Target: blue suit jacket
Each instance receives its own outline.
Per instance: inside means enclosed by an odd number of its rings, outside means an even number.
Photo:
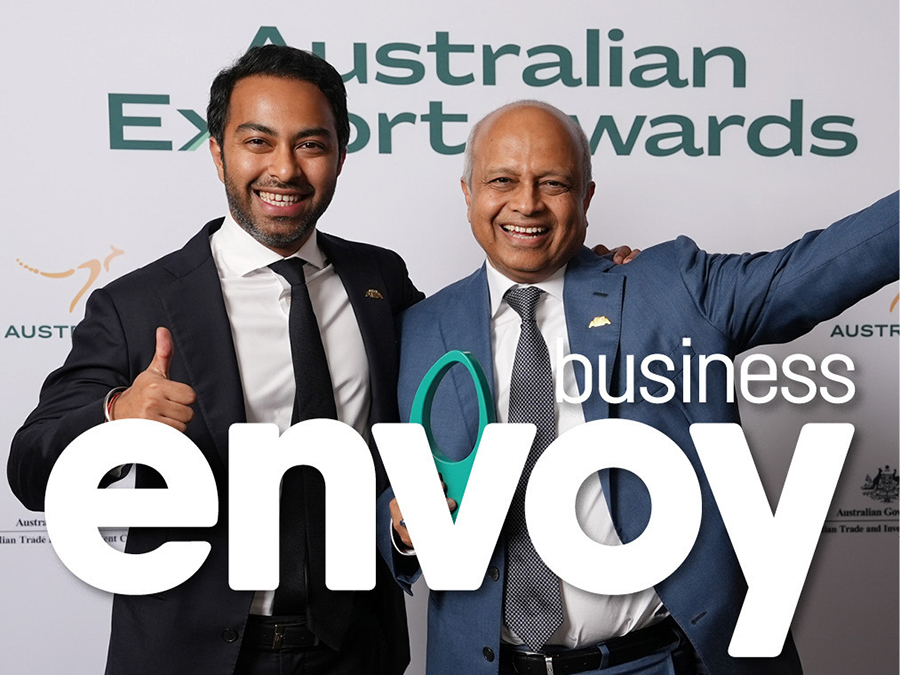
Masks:
[[[635,355],[635,402],[609,406],[595,391],[583,404],[585,419],[621,418],[639,421],[662,431],[679,445],[693,465],[701,484],[703,513],[699,535],[691,553],[677,571],[656,586],[657,593],[693,643],[712,675],[800,673],[800,662],[790,636],[780,657],[772,659],[732,659],[726,652],[747,587],[688,430],[693,422],[739,422],[737,406],[726,402],[725,368],[709,366],[707,404],[697,404],[698,355],[724,354],[730,358],[757,345],[790,341],[898,277],[898,210],[896,193],[822,231],[811,233],[782,250],[766,254],[720,255],[706,253],[685,237],[648,249],[628,266],[616,266],[583,248],[569,263],[565,274],[564,303],[571,352],[587,356],[595,365],[598,354],[607,357],[607,391],[614,395],[625,391],[624,356]],[[478,358],[493,386],[489,298],[484,268],[408,310],[403,316],[399,394],[402,418],[407,420],[414,393],[429,366],[449,349],[469,350]],[[430,593],[427,660],[429,675],[494,674],[498,668],[505,550],[500,539],[479,591]],[[436,396],[431,420],[442,450],[456,460],[468,455],[475,442],[478,417],[473,389],[463,369],[453,369]],[[628,472],[604,471],[601,476],[616,528],[623,542],[634,540],[646,525],[651,504],[641,482]],[[650,404],[639,395],[641,385],[658,395],[665,385],[640,376],[639,362],[648,354],[668,354],[677,368],[674,372],[659,371],[675,382],[676,394],[668,404]],[[693,403],[682,403],[682,355],[690,356]],[[416,576],[402,573],[400,557],[393,561],[398,581],[407,586]],[[388,532],[381,533],[379,544],[390,561]],[[610,325],[588,328],[593,317],[607,316]],[[582,391],[583,369],[575,368]],[[683,337],[691,337],[691,347],[682,347]],[[382,495],[382,508],[392,495]]]

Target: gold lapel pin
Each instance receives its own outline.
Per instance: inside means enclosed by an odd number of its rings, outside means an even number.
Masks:
[[[376,289],[369,288],[366,292],[364,297],[369,298],[382,300],[384,298],[380,291]]]
[[[601,316],[597,317],[594,317],[589,324],[588,328],[593,328],[611,325],[611,321],[605,316]]]

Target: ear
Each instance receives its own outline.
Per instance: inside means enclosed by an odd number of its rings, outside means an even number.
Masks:
[[[471,210],[472,206],[471,201],[471,195],[469,187],[464,177],[460,179],[460,183],[465,199],[467,207],[467,213],[469,221],[471,222]]]
[[[346,158],[347,153],[345,149],[341,154],[338,164],[336,173],[336,177],[340,175]]]
[[[595,191],[595,184],[592,180],[587,187],[583,201],[583,210],[586,215]]]
[[[225,181],[224,162],[221,148],[216,140],[212,137],[209,138],[209,146],[210,152],[217,169],[219,179],[224,185]]]

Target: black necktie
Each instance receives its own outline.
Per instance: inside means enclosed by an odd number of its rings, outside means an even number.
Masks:
[[[535,320],[535,312],[538,300],[543,291],[532,286],[510,289],[504,296],[509,306],[521,316],[522,324],[511,376],[508,423],[535,423],[537,432],[511,505],[505,528],[507,554],[504,617],[507,625],[532,649],[539,650],[563,621],[559,579],[544,563],[534,548],[526,526],[524,507],[526,485],[537,460],[556,435],[556,427],[551,364],[546,343]]]
[[[309,419],[328,418],[337,419],[332,385],[324,348],[317,321],[306,284],[303,268],[305,263],[302,259],[294,257],[281,260],[268,266],[291,284],[291,298],[289,318],[289,332],[296,387],[292,424]]]
[[[353,601],[350,593],[331,594],[324,585],[324,504],[325,494],[324,483],[318,471],[303,466],[285,472],[282,484],[280,523],[280,584],[275,594],[273,611],[275,615],[306,614],[312,631],[330,646],[337,648],[349,617],[349,611],[341,605]],[[337,418],[333,389],[323,344],[303,272],[304,260],[289,257],[268,266],[291,284],[291,298],[289,318],[289,333],[296,388],[291,424],[310,419]]]

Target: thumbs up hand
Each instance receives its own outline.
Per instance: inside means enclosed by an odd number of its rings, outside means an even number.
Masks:
[[[113,403],[110,413],[110,419],[142,418],[162,422],[182,432],[186,431],[186,426],[193,416],[193,410],[189,407],[197,398],[192,388],[185,384],[169,380],[168,373],[174,349],[172,338],[168,328],[158,327],[156,333],[156,343],[155,354],[147,369],[137,376],[131,386],[120,394]]]

